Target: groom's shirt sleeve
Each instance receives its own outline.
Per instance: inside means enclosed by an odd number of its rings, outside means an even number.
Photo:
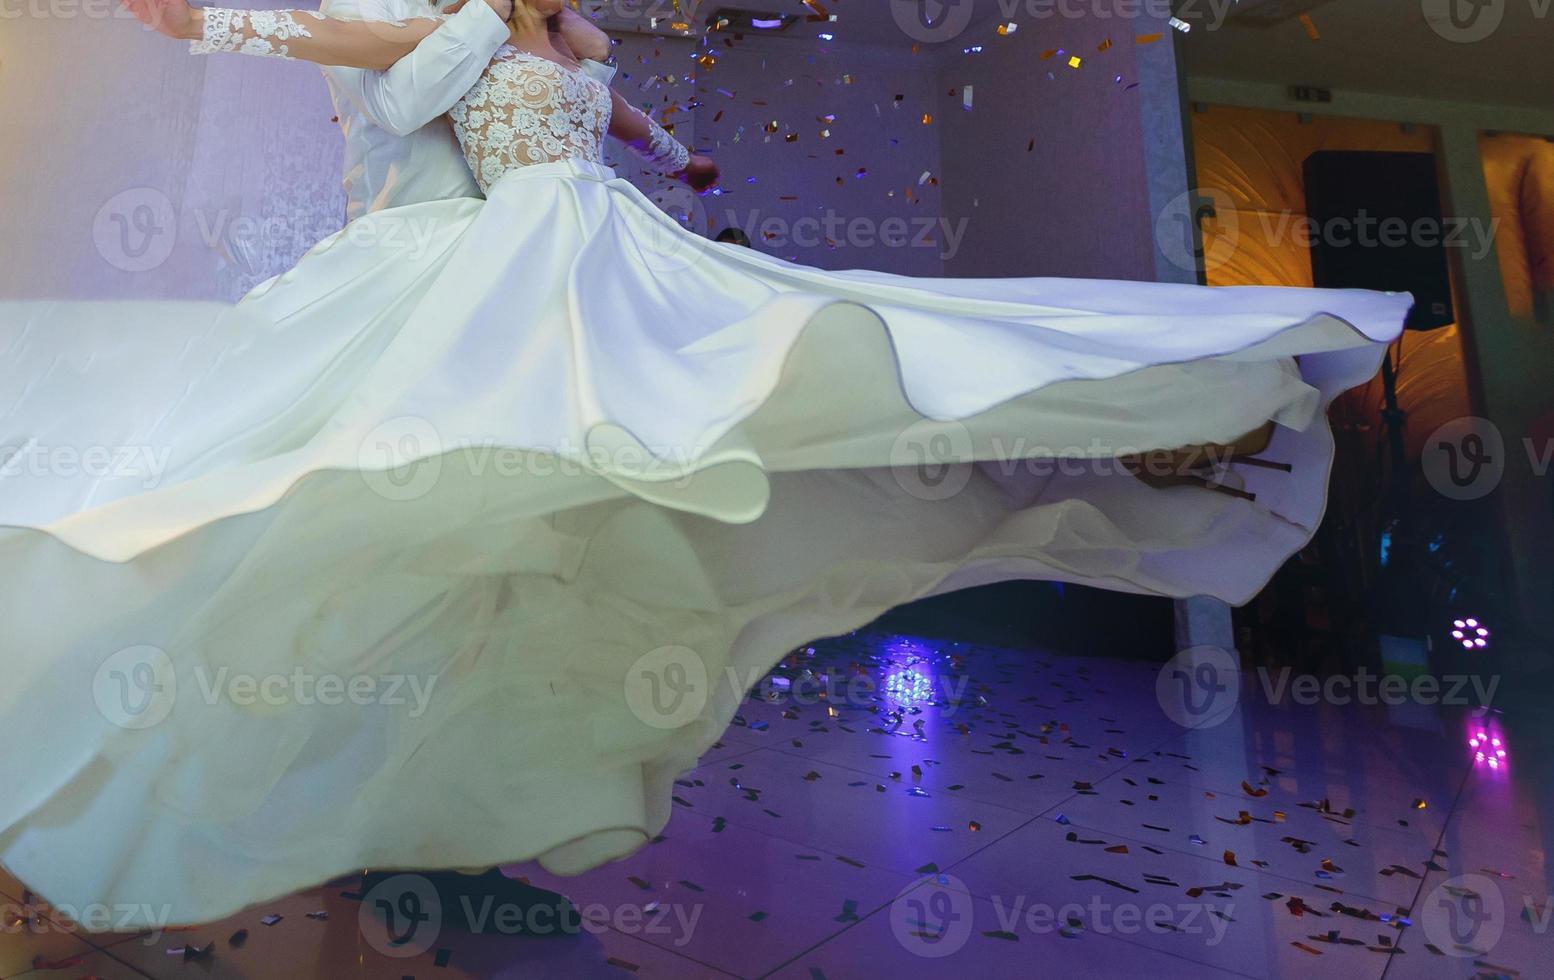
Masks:
[[[484,0],[472,0],[411,52],[386,71],[333,67],[323,69],[342,93],[375,125],[398,136],[409,135],[444,113],[473,86],[498,49],[509,37],[508,27]],[[399,20],[383,0],[340,0],[326,5],[329,16],[388,21]]]

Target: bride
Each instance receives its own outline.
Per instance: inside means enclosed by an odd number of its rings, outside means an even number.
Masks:
[[[632,853],[669,821],[672,781],[721,735],[747,688],[797,644],[858,628],[891,607],[937,593],[1010,578],[1051,579],[1148,594],[1248,600],[1313,533],[1323,511],[1332,445],[1323,410],[1337,394],[1370,378],[1411,304],[1408,297],[1366,292],[1056,280],[917,280],[868,272],[825,273],[691,235],[600,162],[606,132],[626,140],[662,171],[705,187],[717,170],[584,73],[547,24],[562,0],[516,0],[509,41],[449,116],[487,199],[420,203],[363,217],[238,304],[0,304],[0,619],[7,623],[0,727],[29,733],[29,751],[11,756],[0,806],[0,862],[55,903],[157,904],[172,922],[206,921],[361,867],[481,867],[532,858],[565,875]],[[235,51],[362,67],[388,66],[438,26],[431,17],[385,26],[282,11],[189,10],[181,0],[135,0],[198,51]],[[1221,446],[1212,480],[1136,479],[1141,462]],[[1233,447],[1250,431],[1270,466],[1245,466]]]

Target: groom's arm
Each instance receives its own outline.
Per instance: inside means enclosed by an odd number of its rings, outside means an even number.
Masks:
[[[577,59],[601,62],[609,60],[613,55],[611,39],[602,29],[570,7],[564,6],[556,16],[559,32]]]
[[[395,135],[408,135],[449,110],[472,87],[510,33],[507,25],[488,3],[477,0],[464,6],[406,56],[384,71],[335,67],[324,68],[334,87],[374,124]],[[328,14],[362,20],[392,21],[396,19],[384,0],[337,0],[326,5]]]
[[[584,73],[607,87],[612,84],[617,71],[614,65],[608,63],[613,56],[613,43],[609,35],[588,19],[570,7],[564,6],[557,16],[557,29],[563,41],[580,63]]]

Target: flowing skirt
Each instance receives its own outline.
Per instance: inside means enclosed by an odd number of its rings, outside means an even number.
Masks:
[[[1060,280],[932,280],[812,270],[688,234],[608,169],[577,162],[536,166],[500,181],[488,200],[413,205],[359,220],[239,304],[9,304],[0,306],[0,667],[0,730],[26,734],[26,749],[7,754],[0,806],[0,862],[55,903],[144,905],[171,922],[206,921],[357,868],[476,867],[532,858],[563,874],[630,854],[667,824],[673,781],[721,735],[748,686],[798,644],[857,628],[893,606],[936,593],[1012,578],[1057,580],[1141,593],[1247,601],[1313,533],[1323,513],[1332,452],[1325,405],[1374,373],[1411,300],[1381,293]],[[1121,470],[1119,456],[1227,440],[1276,422],[1268,456],[1294,471],[1231,468],[1255,501],[1193,487],[1154,489]]]

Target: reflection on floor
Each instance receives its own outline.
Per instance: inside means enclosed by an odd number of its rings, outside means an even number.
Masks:
[[[1544,746],[1500,714],[1357,705],[1275,703],[1258,678],[1246,678],[1235,713],[1216,727],[1184,731],[1162,706],[1158,664],[1067,658],[870,633],[825,642],[791,656],[751,697],[721,743],[679,784],[674,818],[662,838],[631,859],[566,881],[525,865],[507,872],[568,893],[590,920],[583,937],[495,936],[436,929],[396,948],[339,887],[297,895],[205,928],[139,937],[83,933],[24,903],[20,884],[0,876],[6,918],[0,936],[0,977],[174,978],[794,977],[815,980],[886,976],[1375,977],[1554,976],[1545,832],[1553,812]]]

